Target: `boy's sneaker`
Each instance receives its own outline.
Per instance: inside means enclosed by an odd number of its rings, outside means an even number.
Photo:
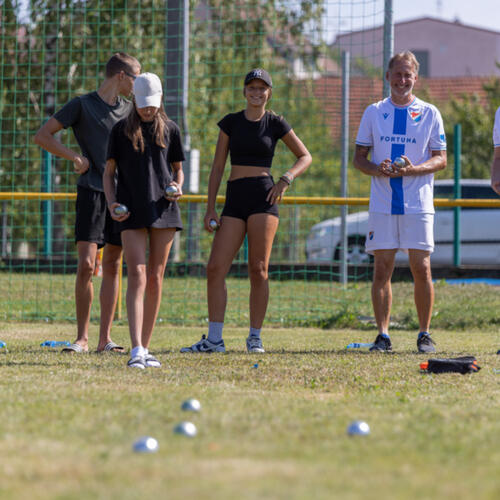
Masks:
[[[250,353],[264,353],[265,351],[263,347],[262,341],[260,337],[254,336],[250,336],[246,338],[246,343],[247,351]]]
[[[217,343],[213,343],[206,338],[206,335],[202,335],[202,339],[198,342],[189,347],[181,348],[180,352],[183,353],[191,352],[204,353],[220,352],[225,353],[225,347],[223,339]]]
[[[369,349],[370,351],[387,352],[392,352],[392,346],[390,338],[381,334],[379,334],[376,338],[374,342],[374,345]]]
[[[161,363],[156,357],[149,353],[147,354],[146,354],[144,358],[146,366],[148,367],[152,367],[157,368],[161,367]]]
[[[436,352],[436,350],[433,344],[435,344],[435,343],[432,339],[429,333],[422,333],[424,334],[418,336],[417,343],[418,352],[421,353],[432,353]]]
[[[130,358],[127,364],[128,367],[134,368],[145,369],[146,367],[146,362],[144,357],[142,356],[136,356]]]

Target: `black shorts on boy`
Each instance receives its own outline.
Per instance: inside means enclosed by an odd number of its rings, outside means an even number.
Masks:
[[[102,248],[106,243],[118,246],[121,246],[121,238],[118,224],[112,219],[107,208],[105,196],[103,192],[87,188],[77,185],[76,215],[75,230],[75,242],[82,241],[96,243],[98,248]]]

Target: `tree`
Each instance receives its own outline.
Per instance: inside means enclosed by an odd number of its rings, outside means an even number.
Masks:
[[[454,157],[454,125],[458,123],[462,125],[461,166],[462,178],[489,178],[493,151],[492,134],[495,113],[500,104],[500,78],[493,78],[483,86],[487,96],[484,100],[474,94],[451,99],[447,105],[442,108],[448,142],[449,157]]]

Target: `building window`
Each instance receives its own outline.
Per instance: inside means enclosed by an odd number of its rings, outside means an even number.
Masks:
[[[410,50],[413,52],[417,59],[420,65],[419,72],[419,76],[424,77],[430,77],[429,70],[429,51],[425,50]]]

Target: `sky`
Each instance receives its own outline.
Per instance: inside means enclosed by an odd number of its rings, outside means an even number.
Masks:
[[[458,20],[463,24],[500,32],[500,0],[393,0],[393,21],[396,23],[427,16],[452,22]],[[384,0],[325,0],[326,10],[326,15],[323,21],[321,37],[331,43],[337,35],[359,30],[369,29],[384,24]],[[294,4],[298,4],[298,0],[290,0]]]
[[[393,10],[394,22],[398,22],[425,16],[429,16],[454,22],[457,18],[461,23],[477,27],[494,30],[500,32],[500,0],[393,0]]]

